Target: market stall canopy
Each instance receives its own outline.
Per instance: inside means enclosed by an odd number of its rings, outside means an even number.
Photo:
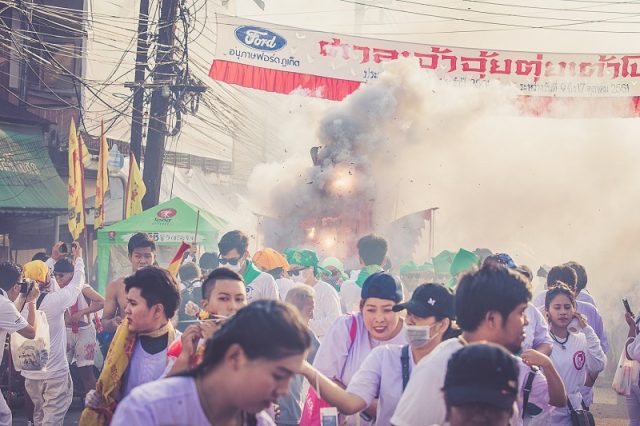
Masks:
[[[107,283],[112,278],[130,274],[130,269],[127,259],[127,244],[129,240],[135,233],[142,232],[149,233],[156,242],[157,250],[157,262],[159,266],[166,267],[182,242],[191,243],[195,240],[199,246],[207,250],[213,249],[218,241],[218,236],[226,224],[225,220],[179,198],[175,197],[126,220],[114,224],[98,231],[98,289],[103,293]]]
[[[0,122],[0,212],[27,215],[50,216],[67,213],[67,191],[65,183],[61,179],[49,157],[48,150],[44,140],[44,134],[41,126]]]

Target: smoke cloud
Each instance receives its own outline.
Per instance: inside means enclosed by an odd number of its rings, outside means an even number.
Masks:
[[[357,218],[371,213],[369,228],[383,232],[387,224],[397,218],[425,208],[438,207],[435,220],[435,250],[484,247],[510,253],[518,263],[528,264],[535,271],[541,264],[554,265],[574,260],[585,265],[589,278],[588,288],[594,295],[612,331],[613,320],[619,324],[623,315],[620,297],[628,296],[633,307],[640,310],[640,298],[631,293],[637,274],[634,262],[640,256],[640,229],[634,211],[640,200],[640,151],[636,140],[640,130],[639,120],[616,118],[545,118],[521,115],[515,107],[516,94],[506,86],[491,86],[480,89],[464,89],[445,86],[407,61],[390,64],[377,82],[368,85],[338,104],[295,108],[291,122],[282,130],[296,136],[291,141],[291,157],[283,162],[258,166],[248,186],[259,210],[279,220],[265,223],[267,230],[278,236],[276,248],[303,244],[308,236],[297,225],[309,219],[343,215]],[[617,115],[606,102],[593,102],[593,111],[579,111],[570,103],[559,103],[554,116],[581,117],[587,112],[604,117]],[[353,229],[348,235],[337,235],[338,242],[318,247],[326,255],[348,256],[349,252],[340,243],[353,242],[369,229]],[[307,150],[320,145],[318,166],[313,166]],[[427,261],[424,244],[413,255],[417,262]],[[335,192],[336,173],[343,181]],[[396,264],[410,259],[399,259],[390,254]],[[611,337],[615,349],[619,337]]]

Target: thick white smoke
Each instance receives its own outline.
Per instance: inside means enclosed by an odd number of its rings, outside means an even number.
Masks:
[[[640,294],[631,292],[633,282],[637,282],[635,260],[640,256],[640,230],[635,213],[640,201],[640,151],[637,140],[640,129],[640,120],[611,118],[589,119],[570,118],[554,119],[520,115],[512,105],[516,95],[507,88],[495,86],[477,90],[447,87],[406,61],[390,65],[378,81],[361,89],[340,103],[323,108],[314,103],[307,117],[304,113],[306,107],[298,107],[288,132],[296,136],[291,142],[292,158],[276,164],[262,165],[255,170],[249,185],[261,211],[285,219],[282,231],[292,238],[305,237],[294,232],[295,224],[304,217],[342,210],[347,216],[359,213],[350,209],[350,197],[364,193],[372,200],[375,214],[374,225],[380,229],[396,218],[424,208],[439,207],[436,216],[436,250],[485,247],[510,253],[518,262],[528,264],[535,271],[540,264],[556,265],[573,259],[586,266],[590,288],[607,318],[620,322],[623,314],[620,298],[627,295],[635,309],[640,309]],[[344,163],[363,180],[355,193],[347,191],[344,197],[327,198],[318,192],[326,182],[327,171],[336,161]],[[308,150],[314,146],[323,146],[320,152],[326,168],[312,168]],[[593,102],[600,116],[614,116],[606,102]],[[573,111],[568,103],[563,115],[582,115],[587,111]],[[419,252],[417,261],[428,260]]]

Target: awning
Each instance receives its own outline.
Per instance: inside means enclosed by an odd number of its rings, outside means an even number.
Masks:
[[[67,193],[66,186],[58,174],[50,158],[42,127],[0,122],[0,213],[8,213],[24,215],[58,215],[67,213]]]

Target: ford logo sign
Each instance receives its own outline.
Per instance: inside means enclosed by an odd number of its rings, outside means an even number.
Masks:
[[[252,26],[243,26],[237,28],[235,31],[236,38],[242,43],[248,47],[263,51],[277,51],[283,48],[287,42],[283,37],[276,33],[264,28]]]

